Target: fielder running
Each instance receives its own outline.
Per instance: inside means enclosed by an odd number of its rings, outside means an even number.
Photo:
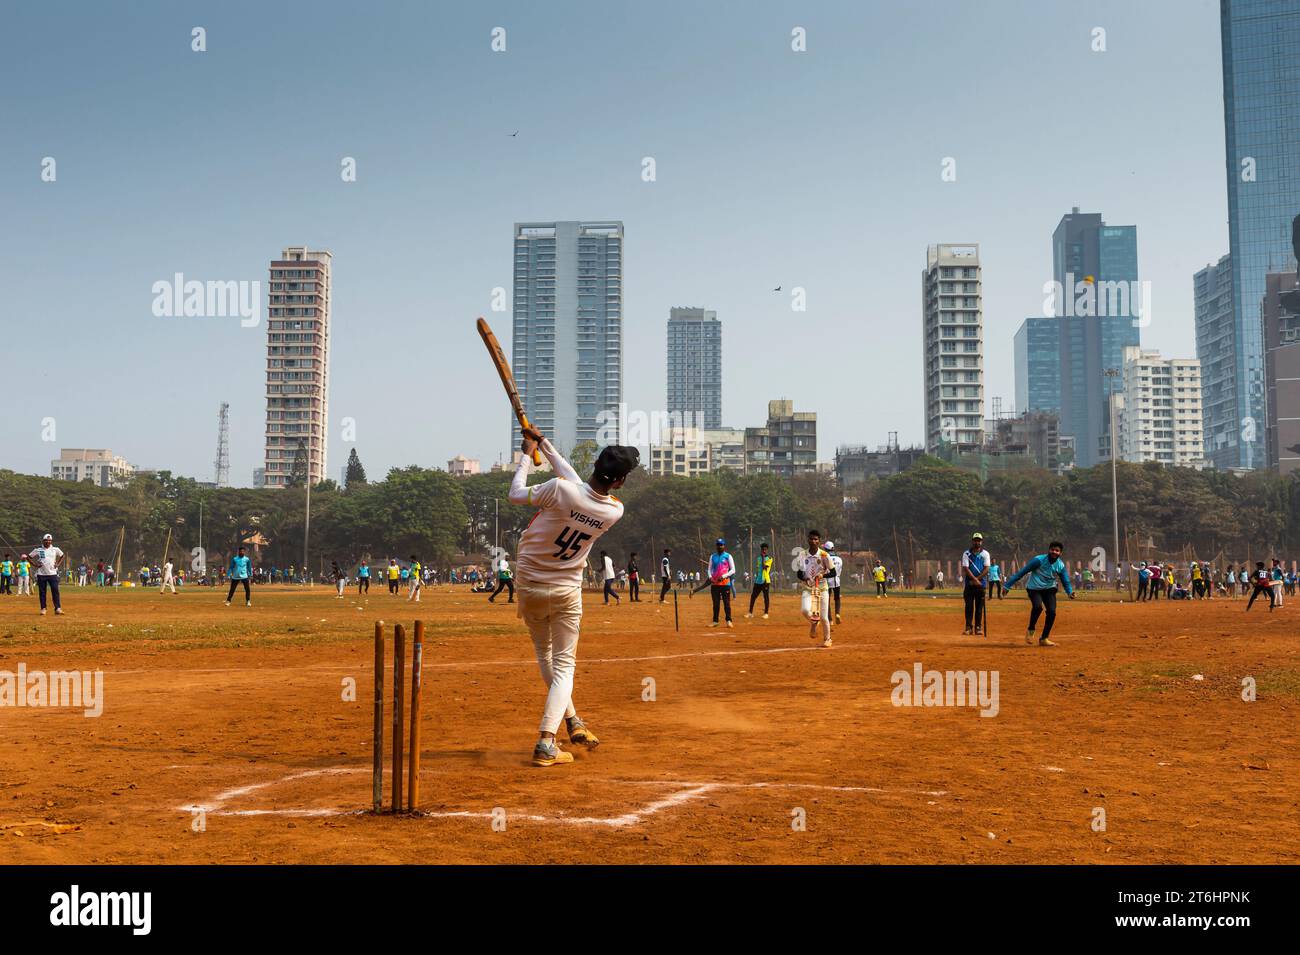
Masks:
[[[595,747],[599,741],[577,715],[571,700],[582,609],[582,574],[593,544],[623,516],[623,504],[609,494],[622,486],[628,474],[639,465],[639,453],[634,447],[606,446],[597,457],[590,480],[584,483],[575,470],[541,434],[529,427],[523,431],[522,455],[508,495],[512,504],[526,504],[539,509],[521,537],[516,560],[519,612],[532,636],[540,672],[549,689],[531,762],[538,767],[573,762],[572,754],[559,749],[555,737],[563,720],[571,743]],[[541,449],[557,476],[535,487],[526,485],[534,449]]]

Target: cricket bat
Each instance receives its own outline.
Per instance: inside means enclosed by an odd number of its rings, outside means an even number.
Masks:
[[[521,428],[531,428],[516,386],[509,364],[497,339],[487,322],[480,316],[477,320],[477,329],[487,348]],[[534,449],[532,456],[533,464],[540,466],[542,462],[540,450]]]
[[[821,621],[820,592],[820,586],[823,576],[819,574],[813,578],[810,583],[810,589],[812,597],[810,618],[812,622],[816,623]]]

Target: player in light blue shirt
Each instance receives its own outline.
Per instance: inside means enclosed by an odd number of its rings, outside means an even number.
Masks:
[[[237,555],[232,557],[229,564],[228,573],[230,585],[225,603],[228,607],[238,585],[242,584],[246,600],[246,606],[251,606],[251,593],[249,581],[251,573],[251,561],[245,554],[245,548],[241,546],[238,550]]]
[[[1047,553],[1033,558],[1005,583],[1008,591],[1023,577],[1027,577],[1025,588],[1032,605],[1025,642],[1032,645],[1035,641],[1035,626],[1039,616],[1045,612],[1043,633],[1037,644],[1047,647],[1056,646],[1049,638],[1056,614],[1057,579],[1061,582],[1068,597],[1073,601],[1074,595],[1067,567],[1061,559],[1063,544],[1055,541],[1050,544]]]

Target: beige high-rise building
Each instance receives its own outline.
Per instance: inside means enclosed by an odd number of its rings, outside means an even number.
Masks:
[[[926,269],[922,272],[924,402],[925,406],[925,446],[927,453],[936,454],[942,449],[958,453],[979,452],[984,442],[982,279],[978,244],[942,244],[928,247]]]
[[[77,482],[89,481],[100,487],[121,487],[126,485],[137,471],[136,467],[122,457],[107,449],[62,448],[58,459],[51,461],[51,478]]]
[[[282,488],[291,482],[300,446],[307,461],[308,478],[313,485],[325,478],[327,469],[328,383],[331,303],[331,252],[289,246],[270,266],[268,297],[265,462],[265,488]]]

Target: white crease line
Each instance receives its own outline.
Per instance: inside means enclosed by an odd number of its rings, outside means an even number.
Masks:
[[[893,790],[871,787],[836,786],[808,783],[758,782],[754,783],[692,782],[673,780],[621,780],[604,778],[591,781],[624,785],[677,787],[677,791],[650,802],[638,809],[612,817],[548,815],[506,812],[507,819],[518,821],[617,827],[636,825],[647,817],[700,798],[714,791],[774,788],[803,789],[836,792],[945,796],[947,791]],[[232,788],[217,794],[207,803],[176,807],[177,811],[191,813],[201,811],[210,815],[245,817],[269,816],[290,817],[321,817],[365,814],[365,810],[319,809],[224,809],[231,800],[274,786],[302,779],[330,775],[350,775],[367,772],[360,768],[337,767],[296,773],[274,780]],[[416,815],[432,818],[459,818],[492,819],[495,813],[466,810],[446,811],[421,810]]]

